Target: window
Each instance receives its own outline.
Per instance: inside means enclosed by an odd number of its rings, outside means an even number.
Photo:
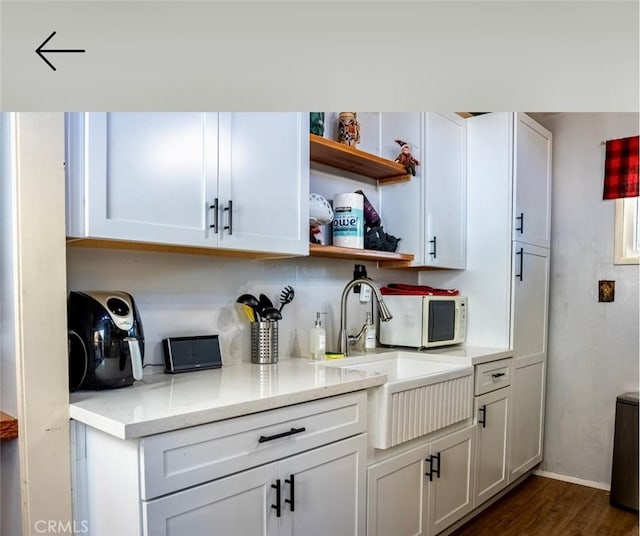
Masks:
[[[614,264],[640,264],[640,220],[639,197],[630,197],[626,198],[616,199],[615,234],[615,241]]]

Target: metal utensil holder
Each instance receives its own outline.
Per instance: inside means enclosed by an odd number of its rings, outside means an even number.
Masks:
[[[251,353],[252,363],[259,364],[273,364],[278,362],[278,326],[276,321],[251,322]]]

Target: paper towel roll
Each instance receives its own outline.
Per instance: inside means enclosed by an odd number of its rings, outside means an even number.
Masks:
[[[334,219],[333,222],[333,246],[364,249],[364,243],[363,195],[356,193],[342,193],[334,195],[333,200]]]

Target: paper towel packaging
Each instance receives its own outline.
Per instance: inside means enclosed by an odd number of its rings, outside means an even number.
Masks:
[[[364,200],[363,195],[356,193],[344,193],[334,195],[333,200],[334,219],[333,222],[333,246],[356,248],[364,249],[364,227],[363,208]]]

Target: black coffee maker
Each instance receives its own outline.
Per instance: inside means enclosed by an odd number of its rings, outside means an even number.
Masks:
[[[142,323],[133,296],[123,291],[87,291],[83,292],[71,291],[68,298],[69,381],[70,391],[83,390],[100,390],[127,386],[142,378],[142,367],[144,355],[144,337]]]

